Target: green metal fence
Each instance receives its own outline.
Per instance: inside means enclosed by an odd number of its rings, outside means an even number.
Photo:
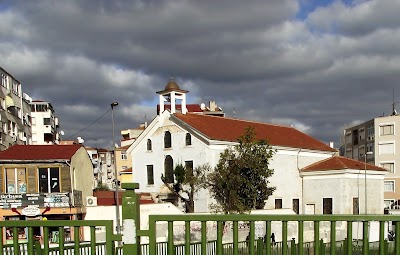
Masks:
[[[5,229],[11,229],[13,235],[12,244],[4,244],[3,241],[0,241],[0,255],[22,254],[31,255],[49,255],[65,255],[79,254],[88,255],[111,255],[115,253],[114,241],[118,240],[118,236],[113,235],[113,221],[95,220],[82,221],[80,220],[69,221],[65,220],[58,220],[56,221],[0,221],[0,240],[4,239]],[[102,243],[96,243],[96,227],[100,226],[106,229],[106,241]],[[50,245],[49,228],[58,228],[59,234],[58,243],[55,245]],[[90,242],[83,242],[80,237],[80,229],[83,227],[90,227]],[[74,231],[73,241],[65,243],[65,226],[72,228]],[[25,242],[21,243],[18,236],[18,232],[20,228],[27,228],[27,237]],[[41,241],[34,236],[34,228],[42,228],[43,236],[42,234],[43,240]]]
[[[355,254],[400,255],[400,235],[396,235],[393,242],[388,242],[385,232],[385,223],[389,222],[393,223],[395,233],[400,233],[400,217],[393,215],[251,215],[247,214],[239,215],[204,214],[154,215],[149,215],[149,229],[140,229],[140,215],[139,198],[135,191],[139,186],[133,183],[121,185],[125,190],[122,201],[122,235],[113,235],[113,222],[100,220],[78,221],[0,221],[0,239],[4,240],[5,228],[11,229],[13,233],[12,245],[0,242],[0,255],[22,254],[31,255],[96,255],[134,255],[138,254],[151,255],[237,255],[257,254],[274,255],[280,254],[289,255],[314,255],[337,254],[350,255]],[[55,248],[49,245],[49,232],[50,228],[58,228],[58,243]],[[377,221],[377,230],[378,242],[371,242],[369,224]],[[83,242],[80,238],[80,231],[81,227],[90,227],[90,242]],[[18,243],[18,229],[22,227],[27,228],[27,242],[23,244]],[[106,242],[96,242],[96,227],[102,227],[106,233]],[[74,234],[71,242],[65,242],[65,226],[70,227]],[[41,243],[35,239],[33,230],[38,227],[42,228],[43,236]],[[270,240],[274,224],[279,224],[280,228],[278,232],[275,225],[274,230],[279,237],[279,241]],[[260,235],[255,225],[261,222],[265,231]],[[248,230],[247,238],[239,237],[243,226]],[[355,236],[353,227],[355,223],[359,224],[360,235]],[[229,226],[230,235],[227,241],[226,227]],[[140,244],[141,238],[148,238],[144,244]],[[123,245],[119,247],[114,246],[122,241]],[[194,230],[192,223],[197,223]],[[343,235],[339,236],[340,230]],[[213,229],[209,228],[211,223]],[[310,238],[310,228],[312,234]]]
[[[385,235],[385,222],[394,222],[396,233],[400,233],[400,225],[399,216],[387,215],[199,215],[188,214],[184,215],[150,215],[149,220],[149,231],[142,234],[149,236],[149,255],[162,254],[185,254],[189,255],[224,254],[264,254],[268,255],[277,254],[344,254],[348,255],[353,254],[379,254],[383,255],[392,254],[400,255],[400,236],[395,236],[395,241],[389,244]],[[158,223],[163,223],[167,224],[167,247],[166,252],[160,252],[156,241]],[[249,227],[249,231],[248,246],[244,250],[238,238],[239,226],[242,222],[246,222]],[[207,227],[207,222],[216,222],[217,227],[216,232],[215,251],[210,252],[208,245],[208,238],[209,234]],[[271,227],[274,222],[281,222],[282,241],[279,245],[271,243]],[[379,241],[376,243],[369,243],[368,228],[369,222],[379,222]],[[196,249],[194,249],[191,233],[191,222],[200,222],[201,226],[201,239],[200,243],[196,243]],[[231,244],[228,246],[223,241],[223,232],[224,226],[227,222],[231,223],[233,235]],[[265,236],[269,238],[260,239],[256,239],[255,232],[255,222],[264,222],[266,227]],[[362,232],[363,240],[353,241],[353,223],[360,221],[363,227]],[[313,242],[304,242],[304,223],[312,223],[313,227]],[[176,222],[183,222],[184,226],[184,230],[182,234],[184,237],[183,243],[177,243],[175,235]],[[346,233],[345,240],[336,240],[337,236],[337,225],[338,221],[347,223],[345,229]],[[324,243],[320,237],[321,233],[320,225],[329,223],[329,243]],[[295,222],[297,226],[296,233],[296,238],[292,240],[288,240],[288,223]],[[183,253],[177,253],[176,251],[177,247],[183,247]]]

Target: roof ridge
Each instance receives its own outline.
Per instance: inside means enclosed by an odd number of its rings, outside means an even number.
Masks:
[[[325,159],[315,162],[307,166],[302,168],[301,171],[305,170],[303,169],[312,168],[310,167],[323,163],[321,162],[325,162],[333,159],[335,156],[331,156],[333,157],[329,157]]]
[[[335,156],[335,158],[339,164],[344,168],[342,169],[348,169],[348,167],[345,162],[343,162],[344,157],[339,156]]]
[[[198,114],[191,112],[189,112],[185,114],[188,114],[198,116],[203,116],[215,118],[220,118],[229,119],[229,120],[245,122],[259,124],[263,125],[267,125],[279,127],[284,128],[293,129],[298,131],[299,130],[295,128],[290,126],[280,125],[282,124],[267,123],[259,121],[250,120],[244,119],[238,119],[230,117],[222,117],[211,115],[203,114],[205,115]],[[182,113],[178,113],[176,114],[180,114]]]

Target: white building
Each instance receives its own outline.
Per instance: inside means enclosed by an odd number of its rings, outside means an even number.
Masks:
[[[319,141],[291,127],[282,126],[243,120],[212,116],[201,113],[190,113],[186,107],[186,91],[180,89],[174,81],[170,81],[164,90],[158,92],[160,101],[160,112],[129,148],[127,152],[132,155],[132,166],[134,170],[133,181],[139,183],[140,187],[138,191],[155,193],[167,201],[166,189],[161,180],[162,173],[169,182],[173,182],[173,169],[175,165],[180,164],[195,167],[208,163],[212,168],[217,164],[221,152],[229,146],[235,145],[239,136],[250,126],[254,128],[258,139],[266,139],[272,147],[277,150],[270,163],[270,168],[274,169],[274,175],[269,179],[271,186],[277,186],[276,192],[266,201],[265,209],[289,208],[298,213],[306,213],[306,205],[313,204],[315,208],[312,213],[323,213],[323,198],[331,198],[331,208],[338,208],[344,204],[340,199],[336,199],[334,189],[338,179],[330,178],[322,185],[317,186],[322,190],[306,189],[308,185],[312,186],[332,170],[332,176],[336,176],[335,169],[320,171],[308,171],[303,174],[301,170],[313,164],[332,157],[337,153],[334,149]],[[205,189],[197,195],[195,202],[195,212],[206,212],[213,201]],[[355,185],[357,178],[349,177],[349,186]],[[378,188],[377,193],[380,198],[384,191]],[[378,177],[379,182],[379,187],[383,186],[383,179]],[[179,113],[176,101],[181,100]],[[367,175],[374,175],[376,171],[368,171]],[[383,203],[379,202],[378,206],[383,208]],[[167,107],[166,102],[171,102]]]
[[[17,144],[32,144],[31,119],[31,112],[29,104],[32,99],[26,94],[22,92],[22,84],[10,74],[0,67],[0,151]]]
[[[56,144],[60,141],[59,126],[59,119],[55,116],[55,112],[51,104],[51,103],[43,101],[35,100],[30,103],[31,107],[32,123],[32,144],[36,145],[51,144]]]
[[[384,181],[384,198],[385,208],[399,210],[400,206],[400,159],[399,155],[400,147],[400,115],[393,109],[392,115],[388,116],[380,116],[344,130],[343,145],[343,149],[342,154],[346,157],[377,165],[388,170],[387,174]]]

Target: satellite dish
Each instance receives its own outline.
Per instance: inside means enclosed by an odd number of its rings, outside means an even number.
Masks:
[[[200,106],[201,110],[205,110],[206,107],[204,103],[201,103]]]
[[[62,129],[60,132],[60,135],[64,135],[64,131]]]

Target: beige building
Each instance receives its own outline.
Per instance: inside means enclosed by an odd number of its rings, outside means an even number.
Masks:
[[[31,109],[29,104],[32,100],[28,95],[22,92],[22,84],[10,74],[0,67],[0,150],[4,150],[15,144],[32,144],[31,121]]]
[[[389,170],[385,177],[384,186],[384,200],[385,208],[390,209],[400,209],[400,156],[400,115],[397,115],[394,111],[394,114],[390,116],[382,116],[378,117],[356,126],[345,129],[344,134],[344,144],[342,153],[346,157],[369,163],[371,163]]]
[[[120,182],[121,180],[121,176],[122,172],[128,169],[132,169],[132,162],[131,155],[130,155],[126,152],[130,145],[126,145],[118,148],[115,148],[115,162],[118,175],[117,178]]]
[[[92,176],[93,170],[92,163],[86,151],[83,146],[79,145],[15,145],[0,153],[0,168],[1,172],[0,179],[0,193],[3,194],[0,203],[0,220],[42,220],[45,218],[49,220],[76,220],[83,219],[85,212],[87,199],[93,196]],[[20,232],[22,233],[19,237],[22,242],[27,241],[26,229],[21,227]],[[73,236],[73,229],[66,229],[66,241],[70,241]],[[34,235],[39,236],[43,236],[43,229],[39,228],[34,228]],[[58,228],[51,228],[50,231],[51,236],[57,236],[58,232]],[[2,234],[6,237],[7,242],[12,241],[12,237]]]

